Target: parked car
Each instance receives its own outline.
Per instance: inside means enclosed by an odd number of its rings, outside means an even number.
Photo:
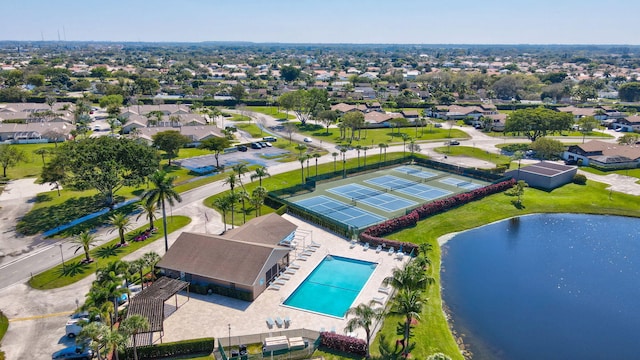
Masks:
[[[272,144],[269,142],[264,142],[264,144],[268,147],[272,147]]]
[[[264,148],[268,147],[266,143],[267,142],[258,142],[259,145]]]
[[[446,142],[445,141],[445,145],[460,145],[460,142],[455,140]]]
[[[442,128],[442,124],[440,123],[434,123],[434,127],[438,128]]]
[[[89,348],[89,346],[85,344],[76,345],[65,348],[55,352],[52,355],[52,360],[67,359],[79,359],[88,360],[92,359],[95,355],[93,350]]]
[[[312,141],[312,139],[308,137],[305,137],[304,140],[304,142],[311,143]]]
[[[82,329],[82,325],[87,322],[87,319],[79,318],[75,318],[77,319],[71,319],[67,321],[65,328],[66,336],[70,338],[74,338],[75,337],[79,334]]]
[[[246,152],[248,149],[248,147],[244,145],[239,145],[238,144],[237,149],[242,152]]]
[[[272,136],[267,136],[269,137],[263,137],[263,140],[269,142],[276,142],[277,140],[278,139]]]
[[[251,143],[251,148],[254,149],[260,149],[263,147],[257,143]]]

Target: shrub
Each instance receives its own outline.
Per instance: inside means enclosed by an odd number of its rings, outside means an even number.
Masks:
[[[572,180],[574,184],[583,185],[585,185],[587,181],[587,177],[585,175],[581,174],[576,174],[575,176],[574,174],[573,180]]]
[[[167,343],[158,344],[149,346],[139,347],[137,350],[139,360],[150,359],[157,359],[169,357],[175,357],[196,354],[209,354],[213,352],[215,342],[214,338],[204,338],[200,339],[196,339]],[[133,358],[133,349],[129,348],[127,351],[128,358]]]
[[[322,332],[320,335],[320,345],[330,349],[342,352],[349,353],[362,356],[366,356],[366,341],[358,338],[346,336],[334,333],[326,332]]]

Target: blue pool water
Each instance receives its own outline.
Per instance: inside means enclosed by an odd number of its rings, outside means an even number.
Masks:
[[[335,256],[328,255],[285,301],[284,305],[309,311],[337,317],[343,317],[352,304],[375,269],[376,263]]]
[[[502,221],[456,235],[443,247],[442,278],[444,299],[451,312],[454,325],[459,334],[465,334],[465,341],[474,354],[473,360],[493,359],[637,359],[640,352],[640,342],[636,339],[640,331],[640,288],[637,283],[640,278],[640,219],[608,216],[556,214],[529,216]]]

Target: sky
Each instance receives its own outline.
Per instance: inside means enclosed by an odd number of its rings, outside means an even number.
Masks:
[[[640,1],[624,0],[447,0],[386,0],[323,0],[317,1],[295,0],[122,0],[5,0],[1,7],[3,15],[0,25],[0,40],[27,40],[108,41],[179,42],[234,41],[294,43],[465,44],[613,44],[640,45],[640,22],[633,19],[640,11]]]

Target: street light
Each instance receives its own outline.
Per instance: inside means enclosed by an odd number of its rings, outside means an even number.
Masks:
[[[60,248],[60,252],[62,261],[63,272],[65,269],[65,263],[63,255],[62,244],[58,244]]]
[[[228,324],[229,338],[228,337],[229,346],[229,350],[230,352],[231,344],[231,328],[230,324]]]

